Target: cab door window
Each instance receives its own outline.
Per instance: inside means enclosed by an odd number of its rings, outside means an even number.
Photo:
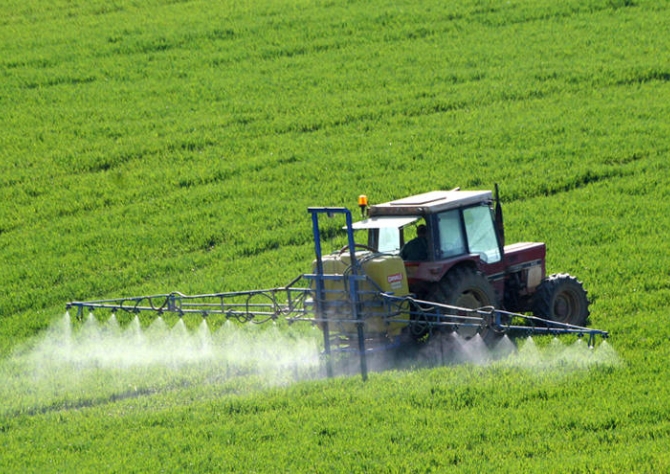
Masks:
[[[501,259],[500,249],[498,243],[491,210],[488,206],[480,206],[468,208],[463,210],[463,215],[469,249],[470,253],[479,255],[482,261],[489,264],[499,262]]]

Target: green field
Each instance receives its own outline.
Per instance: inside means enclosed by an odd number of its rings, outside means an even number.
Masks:
[[[0,472],[664,472],[670,470],[670,329],[668,323],[670,292],[670,99],[670,3],[666,0],[544,0],[384,1],[251,0],[244,2],[93,0],[7,0],[0,5],[0,352]],[[170,363],[151,362],[151,350],[112,368],[103,365],[96,350],[134,352],[133,341],[78,322],[72,337],[81,359],[60,361],[66,302],[178,291],[191,294],[276,287],[309,270],[314,254],[308,206],[346,206],[355,211],[357,195],[365,192],[373,203],[437,189],[490,189],[499,182],[505,209],[507,241],[546,241],[548,272],[570,272],[583,281],[592,302],[590,325],[610,331],[611,339],[592,354],[583,354],[574,339],[521,341],[517,360],[373,373],[365,384],[359,377],[322,378],[306,354],[300,367],[282,364],[281,349],[317,351],[318,330],[280,326],[232,329],[215,320],[208,321],[213,334],[220,330],[239,362],[179,359],[181,346],[160,349],[158,356],[174,352]],[[165,333],[183,343],[198,334],[200,321],[186,321],[185,336]],[[581,354],[577,360],[552,357],[558,343],[562,351]],[[149,334],[151,321],[142,319],[141,330]],[[120,319],[123,331],[134,323]]]

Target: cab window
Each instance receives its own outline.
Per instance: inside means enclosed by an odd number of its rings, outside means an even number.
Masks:
[[[379,229],[379,233],[377,251],[384,253],[398,253],[401,247],[400,236],[399,228],[385,227]]]
[[[488,206],[480,206],[468,208],[463,210],[463,215],[469,248],[470,253],[478,254],[484,263],[495,263],[501,261],[501,256],[494,225],[491,210]]]

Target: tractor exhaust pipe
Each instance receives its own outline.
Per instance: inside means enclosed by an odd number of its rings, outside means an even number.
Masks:
[[[505,237],[504,232],[504,224],[502,207],[499,192],[499,188],[497,182],[495,185],[495,213],[494,218],[496,231],[498,238],[501,256],[504,256]]]

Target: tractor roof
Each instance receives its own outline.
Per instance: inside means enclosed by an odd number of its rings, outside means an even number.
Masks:
[[[450,191],[433,191],[396,200],[385,203],[370,206],[369,211],[369,217],[381,216],[414,215],[422,215],[431,214],[451,209],[461,208],[493,200],[491,191],[462,191],[458,188]]]

